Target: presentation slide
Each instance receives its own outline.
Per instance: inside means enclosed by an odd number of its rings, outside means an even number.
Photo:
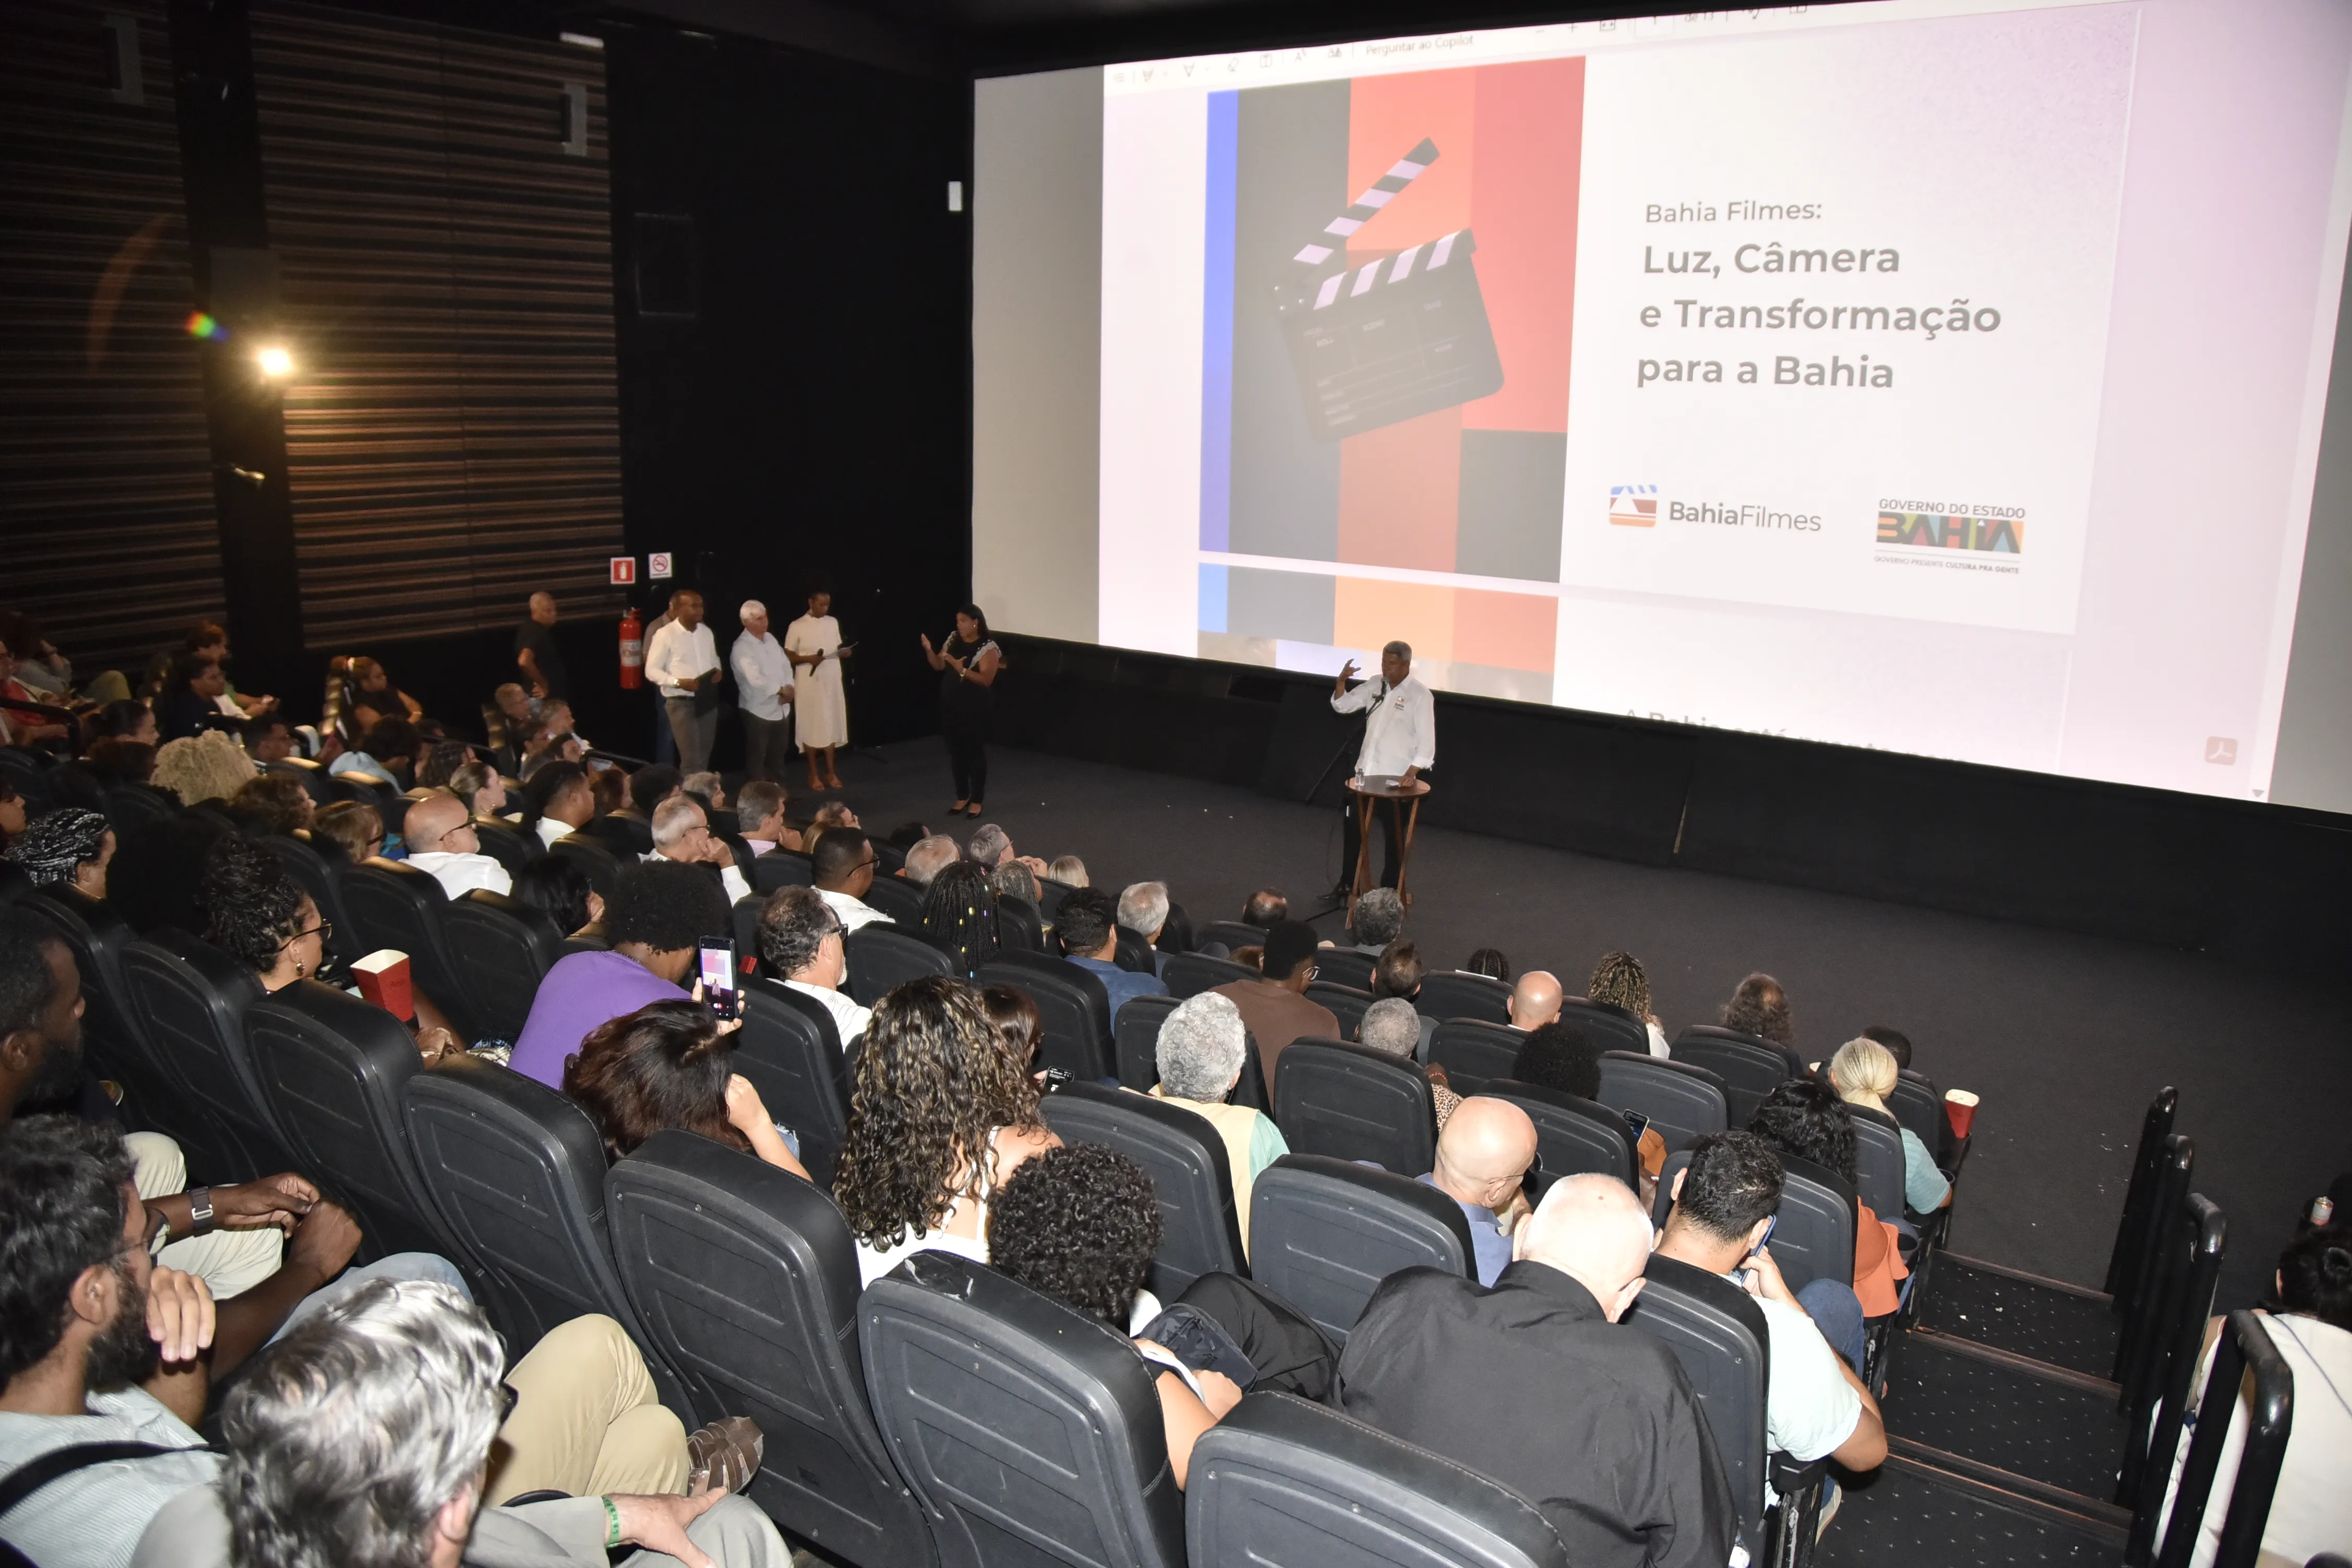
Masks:
[[[2314,532],[2345,530],[2345,494],[2314,529],[2352,202],[2352,7],[2302,0],[1879,0],[1448,35],[1150,62],[982,83],[975,186],[975,563],[982,605],[1005,629],[1323,674],[1402,637],[1436,689],[2234,797],[2352,808],[2333,765],[2352,706],[2342,572],[2305,591]],[[1089,136],[1084,153],[1044,153],[1055,134]]]

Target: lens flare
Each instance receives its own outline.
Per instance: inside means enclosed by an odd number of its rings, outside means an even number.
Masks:
[[[226,335],[226,331],[216,320],[205,311],[195,311],[191,314],[185,324],[185,330],[193,337],[207,341]]]
[[[291,374],[295,367],[293,357],[286,348],[277,345],[267,345],[255,350],[255,362],[263,375],[271,380],[281,379]]]

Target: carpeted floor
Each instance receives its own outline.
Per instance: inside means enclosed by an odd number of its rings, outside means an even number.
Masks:
[[[1454,966],[1480,944],[1502,948],[1516,969],[1549,967],[1579,992],[1601,952],[1623,947],[1646,964],[1665,1032],[1707,1021],[1750,969],[1775,973],[1790,994],[1801,1047],[1814,1058],[1873,1023],[1900,1026],[1916,1042],[1916,1065],[1944,1088],[1969,1088],[1984,1096],[1952,1236],[1953,1249],[2095,1288],[2102,1281],[2143,1111],[2159,1086],[2180,1088],[2179,1130],[2198,1141],[2196,1184],[2232,1221],[2223,1305],[2244,1305],[2265,1287],[2299,1206],[2352,1163],[2352,1079],[2342,1070],[2352,1031],[2338,994],[2192,953],[1693,872],[1645,868],[1458,832],[1425,829],[1416,847],[1409,931],[1433,966]],[[1235,917],[1252,889],[1272,885],[1309,909],[1339,875],[1339,815],[1229,787],[996,748],[986,818],[1004,826],[1023,853],[1080,855],[1097,886],[1161,879],[1196,921]],[[844,795],[877,834],[912,818],[945,830],[951,787],[942,746],[929,739],[843,759]]]

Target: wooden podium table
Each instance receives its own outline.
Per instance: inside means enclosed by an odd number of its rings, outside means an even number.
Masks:
[[[1412,899],[1407,889],[1407,876],[1420,800],[1432,790],[1428,782],[1418,778],[1408,781],[1398,775],[1368,775],[1348,779],[1345,786],[1356,797],[1360,846],[1349,897],[1349,907],[1367,891],[1370,884],[1370,826],[1379,803],[1388,801],[1398,823],[1398,890],[1402,902],[1410,907]]]

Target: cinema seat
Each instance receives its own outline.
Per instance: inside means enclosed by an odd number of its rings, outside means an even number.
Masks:
[[[1308,1000],[1318,1003],[1332,1012],[1338,1022],[1340,1038],[1351,1041],[1357,1039],[1364,1016],[1375,1000],[1369,993],[1348,985],[1318,979],[1309,983],[1304,994]]]
[[[444,924],[457,979],[472,1012],[488,1037],[516,1040],[528,1018],[541,978],[562,954],[563,935],[550,917],[505,895],[480,888],[447,903]]]
[[[1037,953],[1005,951],[994,962],[982,966],[974,977],[979,985],[1009,985],[1028,994],[1038,1008],[1043,1034],[1036,1066],[1065,1068],[1081,1081],[1092,1082],[1113,1075],[1115,1064],[1108,990],[1099,977],[1065,961]]]
[[[868,1403],[856,1335],[860,1285],[855,1244],[840,1212],[818,1188],[756,1158],[684,1131],[658,1132],[605,1177],[605,1204],[615,1264],[637,1319],[679,1375],[698,1423],[744,1415],[764,1434],[764,1459],[747,1494],[781,1525],[835,1559],[867,1568],[927,1568],[937,1560],[920,1507],[898,1475]]]
[[[1772,1257],[1792,1293],[1821,1277],[1851,1284],[1858,1215],[1853,1187],[1834,1173],[1798,1157],[1782,1155],[1783,1189],[1770,1246]],[[1690,1163],[1689,1150],[1671,1153],[1662,1171],[1653,1207],[1653,1224],[1663,1230],[1670,1215],[1675,1180]]]
[[[1654,1254],[1644,1270],[1645,1285],[1621,1321],[1659,1339],[1675,1352],[1699,1397],[1748,1542],[1761,1543],[1768,1474],[1766,1445],[1769,1336],[1761,1308],[1737,1285],[1691,1265]]]
[[[930,975],[948,975],[953,972],[948,954],[919,938],[891,927],[870,924],[850,933],[845,940],[846,974],[844,988],[859,1005],[870,1007],[893,987],[907,980]]]
[[[1430,1040],[1429,1063],[1444,1068],[1452,1089],[1465,1096],[1483,1092],[1483,1086],[1492,1079],[1511,1078],[1518,1052],[1527,1038],[1526,1033],[1499,1025],[1474,1019],[1452,1019],[1439,1023]]]
[[[1497,1026],[1509,1026],[1508,1002],[1512,988],[1506,983],[1487,976],[1451,971],[1434,971],[1426,974],[1413,1005],[1423,1016],[1438,1020],[1470,1018]]]
[[[1348,948],[1318,949],[1313,957],[1314,979],[1349,987],[1370,994],[1376,964],[1375,956]]]
[[[1887,1098],[1887,1108],[1901,1126],[1912,1131],[1931,1153],[1940,1159],[1946,1157],[1953,1139],[1944,1108],[1942,1093],[1927,1076],[1905,1068],[1900,1069],[1895,1089]]]
[[[624,862],[604,841],[583,832],[576,832],[558,838],[549,846],[551,852],[567,857],[581,868],[600,898],[611,899]]]
[[[1121,1085],[1143,1093],[1158,1082],[1156,1054],[1159,1033],[1168,1016],[1181,1004],[1173,996],[1136,996],[1122,1005],[1114,1021],[1114,1058]]]
[[[1146,1284],[1163,1301],[1172,1300],[1202,1273],[1248,1274],[1240,1233],[1236,1188],[1223,1140],[1211,1122],[1192,1110],[1142,1094],[1077,1081],[1043,1098],[1041,1109],[1047,1125],[1066,1142],[1102,1143],[1133,1158],[1151,1177],[1163,1224],[1163,1237]]]
[[[1746,1127],[1762,1100],[1784,1080],[1806,1076],[1805,1067],[1795,1052],[1781,1045],[1738,1031],[1708,1026],[1694,1026],[1684,1029],[1672,1045],[1673,1059],[1710,1070],[1723,1079],[1727,1089],[1728,1120],[1731,1126]]]
[[[192,1170],[200,1169],[199,1159],[209,1132],[178,1061],[159,1052],[132,1001],[124,968],[125,952],[136,939],[128,922],[104,901],[90,899],[67,883],[53,883],[34,892],[30,889],[14,904],[66,944],[74,956],[84,1000],[82,1029],[89,1067],[99,1077],[113,1080],[125,1088],[125,1114],[133,1128],[163,1131],[180,1141]]]
[[[1898,1123],[1892,1116],[1867,1106],[1850,1106],[1857,1140],[1857,1197],[1883,1219],[1899,1218],[1904,1211],[1906,1157]]]
[[[471,819],[481,852],[494,858],[510,876],[519,871],[541,851],[542,844],[535,831],[527,832],[496,816],[478,814]]]
[[[1186,1499],[1187,1531],[1192,1568],[1223,1568],[1242,1563],[1259,1568],[1570,1568],[1567,1549],[1533,1503],[1501,1484],[1337,1411],[1290,1394],[1268,1390],[1251,1394],[1194,1445]]]
[[[340,851],[332,863],[312,844],[289,837],[272,835],[259,840],[310,898],[315,906],[333,928],[326,944],[328,952],[347,964],[370,951],[360,945],[359,931],[344,906],[337,874],[341,863]]]
[[[1594,1003],[1580,997],[1564,997],[1559,1020],[1575,1026],[1603,1050],[1622,1050],[1646,1056],[1650,1051],[1650,1041],[1646,1026],[1614,1007]]]
[[[809,857],[780,848],[754,858],[745,869],[753,889],[764,898],[789,886],[814,886],[813,868]]]
[[[1600,1101],[1620,1110],[1640,1111],[1661,1135],[1670,1152],[1685,1149],[1701,1135],[1727,1130],[1729,1096],[1722,1079],[1707,1069],[1631,1051],[1605,1050],[1601,1060]]]
[[[903,879],[877,874],[862,901],[887,916],[911,935],[919,933],[922,923],[925,889]]]
[[[1292,1153],[1262,1172],[1253,1184],[1251,1277],[1307,1315],[1341,1345],[1381,1279],[1403,1268],[1430,1267],[1475,1278],[1475,1247],[1462,1207],[1438,1190],[1405,1176],[1319,1155]]]
[[[1180,1000],[1234,982],[1262,978],[1259,971],[1244,964],[1195,952],[1171,954],[1160,976],[1171,994]]]
[[[1277,1058],[1274,1116],[1289,1146],[1296,1152],[1370,1162],[1386,1170],[1412,1177],[1433,1170],[1436,1143],[1433,1088],[1424,1071],[1414,1064],[1357,1045],[1302,1038],[1286,1047]]]
[[[181,1125],[195,1141],[182,1140],[191,1179],[217,1186],[296,1168],[289,1151],[262,1096],[245,1034],[246,1013],[264,994],[255,973],[205,943],[171,928],[162,928],[124,949],[124,972],[131,997],[156,1054],[172,1061],[189,1098]]]
[[[489,1033],[473,1005],[470,991],[459,978],[447,937],[448,896],[440,883],[428,873],[405,864],[377,858],[342,868],[338,878],[345,910],[356,928],[362,953],[390,947],[409,954],[414,983],[449,1016],[460,1034],[470,1040]]]
[[[799,1156],[815,1182],[829,1190],[845,1138],[849,1106],[849,1088],[845,1054],[833,1015],[819,1001],[761,974],[748,979],[742,993],[743,1026],[731,1038],[737,1070],[751,1082],[772,1118],[793,1130],[800,1140]]]
[[[1014,895],[999,895],[997,899],[998,928],[1001,946],[1004,951],[1043,953],[1048,950],[1043,934],[1043,921],[1035,904]]]
[[[1198,951],[1212,943],[1222,944],[1231,952],[1245,946],[1262,946],[1267,934],[1266,930],[1239,921],[1219,921],[1200,927],[1195,933],[1192,951]]]
[[[1013,1564],[1117,1564],[1138,1568],[1177,1568],[1185,1562],[1185,1502],[1170,1468],[1153,1371],[1120,1331],[967,1259],[929,1251],[917,1253],[864,1291],[857,1311],[866,1384],[876,1417],[898,1470],[921,1505],[944,1568],[1010,1568]]]
[[[1536,1126],[1543,1173],[1550,1178],[1577,1173],[1608,1174],[1633,1187],[1638,1164],[1638,1146],[1622,1113],[1601,1104],[1551,1089],[1504,1078],[1488,1081],[1479,1093],[1512,1102],[1527,1112]]]

